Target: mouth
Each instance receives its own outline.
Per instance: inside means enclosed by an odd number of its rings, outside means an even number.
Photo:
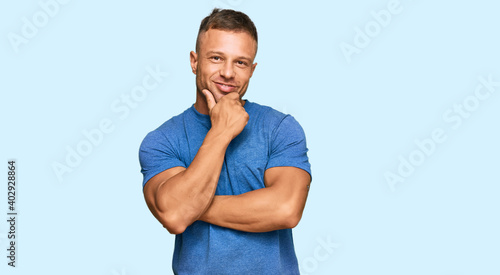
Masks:
[[[226,93],[228,93],[236,91],[237,87],[237,86],[232,85],[220,82],[214,82],[218,89],[223,92]]]

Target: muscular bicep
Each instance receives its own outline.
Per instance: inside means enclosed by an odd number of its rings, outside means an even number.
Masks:
[[[304,170],[296,167],[284,166],[278,167],[273,167],[266,170],[264,174],[264,182],[267,188],[268,187],[279,185],[283,185],[293,189],[295,188],[302,189],[301,187],[308,187],[311,181],[310,174]]]
[[[294,218],[298,224],[305,206],[311,181],[311,177],[309,173],[302,169],[294,167],[281,166],[283,167],[274,167],[266,170],[264,176],[265,187],[274,189],[276,195],[276,200],[281,202],[286,211],[290,211],[290,216]]]
[[[162,211],[159,210],[158,204],[162,197],[158,195],[158,190],[162,185],[167,183],[167,181],[176,175],[182,172],[187,169],[185,167],[177,166],[178,167],[173,167],[157,174],[147,181],[143,189],[144,197],[148,207],[152,213],[160,223],[165,224],[165,222]]]

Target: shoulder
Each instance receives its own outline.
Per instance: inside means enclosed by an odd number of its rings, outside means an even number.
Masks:
[[[182,128],[184,124],[185,119],[189,114],[190,109],[188,109],[183,112],[175,116],[164,122],[164,123],[154,130],[151,132],[157,132],[166,135],[173,130],[177,128]]]
[[[292,115],[281,112],[271,107],[252,102],[247,102],[247,104],[250,103],[247,111],[249,114],[249,116],[256,120],[256,122],[260,124],[265,125],[272,130],[277,130],[277,128],[293,129],[297,130],[298,129],[303,130],[298,122]]]
[[[284,119],[289,115],[283,113],[271,107],[253,102],[247,102],[248,106],[247,111],[250,117],[267,125],[272,125],[276,126]]]
[[[147,134],[143,140],[141,146],[142,147],[148,146],[150,144],[163,144],[173,137],[178,133],[183,130],[185,117],[189,114],[189,108],[181,113],[169,119],[162,124],[158,127]]]

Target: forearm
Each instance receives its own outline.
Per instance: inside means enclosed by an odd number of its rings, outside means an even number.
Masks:
[[[223,162],[225,152],[230,140],[220,133],[210,130],[207,134],[204,141],[192,162],[186,169],[160,184],[156,192],[156,205],[165,223],[170,227],[175,228],[172,231],[179,233],[184,231],[184,229],[198,219],[200,215],[204,212],[210,204],[214,196]]]
[[[301,217],[305,204],[306,192],[299,192],[293,193],[271,187],[267,187],[242,194],[233,196],[215,196],[210,206],[207,210],[200,218],[200,220],[217,225],[242,231],[253,232],[265,232],[282,229],[295,227],[298,223]],[[297,203],[303,201],[304,204]]]

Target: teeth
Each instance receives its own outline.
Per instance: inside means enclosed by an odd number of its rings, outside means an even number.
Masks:
[[[220,83],[218,84],[224,88],[230,88],[235,86],[233,86],[224,84],[220,84]]]

